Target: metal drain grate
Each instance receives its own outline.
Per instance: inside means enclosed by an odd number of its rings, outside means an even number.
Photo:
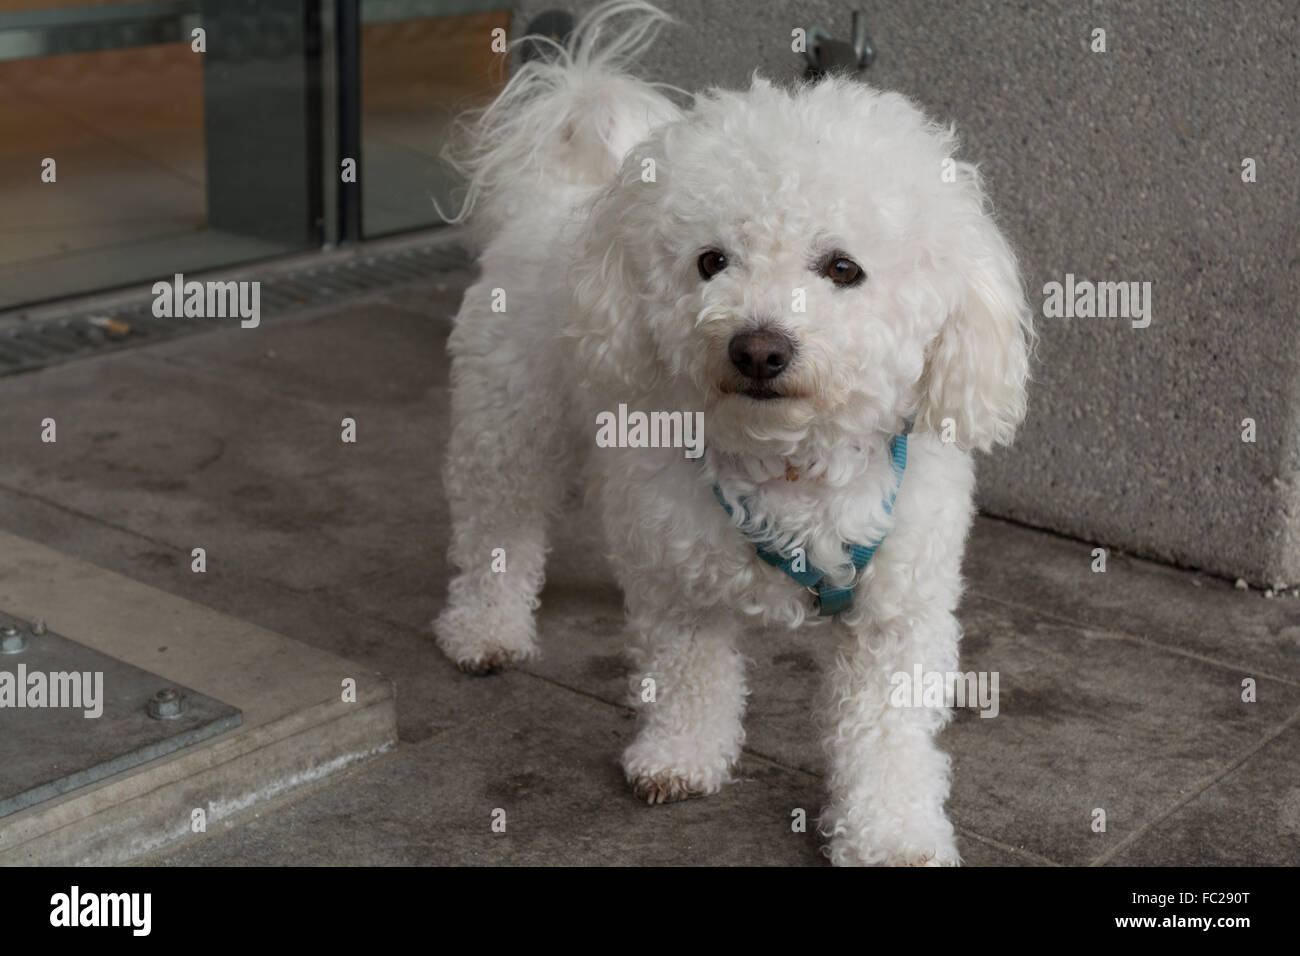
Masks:
[[[300,310],[416,281],[436,278],[438,274],[467,269],[474,258],[465,246],[442,238],[424,244],[381,251],[326,255],[296,267],[242,267],[237,274],[220,275],[221,280],[256,280],[260,282],[260,320],[265,321]],[[132,347],[222,327],[238,326],[239,318],[157,318],[152,313],[154,297],[151,292],[112,308],[42,319],[36,318],[0,328],[0,377],[106,351]],[[196,274],[186,279],[213,278]]]

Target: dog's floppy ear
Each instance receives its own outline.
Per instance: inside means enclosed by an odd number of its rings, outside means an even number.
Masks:
[[[638,183],[625,183],[626,171],[595,199],[577,246],[577,256],[570,268],[571,307],[565,321],[565,334],[576,339],[576,354],[585,383],[600,388],[645,388],[653,385],[658,366],[653,357],[653,343],[648,330],[644,289],[645,265],[636,260],[645,258],[643,244],[650,241],[648,230],[637,231],[631,224],[639,219]]]
[[[968,166],[962,186],[974,189],[975,210],[955,235],[949,264],[956,268],[944,278],[950,309],[942,328],[928,350],[915,428],[953,437],[962,448],[986,450],[997,444],[1009,444],[1025,414],[1029,356],[1033,341],[1032,321],[1014,254],[986,211],[975,172]]]

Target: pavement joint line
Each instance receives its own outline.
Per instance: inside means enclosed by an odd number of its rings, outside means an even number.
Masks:
[[[55,510],[166,550],[184,554],[184,547],[158,539],[45,497],[37,493],[31,492],[0,482],[0,491],[39,502]],[[218,582],[225,580],[249,580],[262,583],[299,597],[321,597],[320,591],[328,592],[328,587],[302,589],[268,577],[221,570],[206,572],[211,580]],[[325,598],[332,609],[338,610],[393,627],[416,633],[423,631],[372,613],[359,611],[338,602],[326,594]],[[221,609],[169,587],[158,587],[168,593],[186,600],[217,610]],[[232,613],[222,611],[249,623],[255,623]],[[100,563],[90,558],[82,558],[93,564]]]
[[[220,570],[206,572],[211,580],[249,580],[273,587],[299,597],[320,599],[333,610],[340,611],[416,635],[423,635],[426,629],[390,619],[374,612],[359,610],[332,597],[329,585],[303,589],[265,576]],[[90,521],[110,530],[169,551],[185,554],[185,547],[170,542],[159,540],[130,528],[124,527],[35,493],[0,482],[0,491],[39,502],[46,506],[76,518]],[[221,609],[168,587],[154,585],[170,594],[220,611]],[[231,612],[221,611],[248,623],[254,623]],[[83,557],[90,563],[108,567],[89,557]]]
[[[517,672],[528,675],[555,687],[565,690],[623,712],[626,715],[637,715],[636,709],[630,706],[609,700],[594,693],[570,686],[552,678],[521,669]],[[760,751],[747,747],[742,747],[741,754],[784,771],[806,776],[818,781],[824,780],[824,775],[804,768],[791,765]]]
[[[966,826],[954,824],[954,828],[960,835],[1024,859],[1046,866],[1061,868],[1063,864],[1029,850],[1025,850],[975,831]]]
[[[532,677],[545,683],[623,712],[626,715],[637,715],[636,709],[630,706],[609,700],[597,694],[565,684],[555,679],[528,670],[518,669],[517,672]],[[742,754],[785,771],[807,776],[819,781],[824,779],[824,775],[785,763],[773,757],[748,747],[742,747]]]
[[[286,326],[314,321],[338,311],[343,307],[350,308],[361,305],[383,305],[385,313],[403,313],[418,318],[434,321],[437,316],[388,300],[395,290],[435,283],[432,275],[426,279],[408,281],[392,288],[363,289],[331,299],[295,308],[274,318],[272,326]],[[230,326],[212,326],[211,328],[141,344],[133,347],[87,354],[88,359],[109,358],[130,354],[145,356],[187,369],[204,369],[209,366],[203,357],[193,360],[175,354],[160,358],[153,356],[154,352],[168,345],[174,345],[199,335],[221,332],[235,335],[252,331]],[[453,315],[449,314],[444,320],[450,330]],[[49,369],[56,366],[42,366]]]
[[[609,700],[597,694],[565,684],[555,679],[520,668],[517,672],[537,679],[547,684],[618,710],[627,715],[637,715],[636,709],[630,706]],[[742,747],[742,754],[782,770],[810,777],[819,781],[824,780],[824,775],[819,773],[785,763],[780,760],[762,752],[748,747]]]
[[[594,693],[575,687],[570,686],[556,679],[518,668],[517,673],[525,674],[554,687],[564,690],[620,711],[626,715],[637,715],[637,710],[633,707],[613,701]],[[821,781],[825,776],[799,767],[786,764],[779,760],[761,752],[747,747],[742,747],[742,754],[786,771],[805,775]]]
[[[133,348],[119,349],[73,357],[55,366],[43,366],[25,371],[38,372],[75,362],[135,358],[166,369],[184,372],[192,376],[224,383],[228,381],[206,363],[196,363],[176,354],[162,355],[156,354],[156,350],[166,345],[185,341],[193,337],[220,332],[236,334],[236,329],[214,327],[177,338],[171,338]],[[337,403],[332,404],[286,390],[282,390],[257,382],[252,383],[244,382],[240,388],[273,397],[282,403],[289,403],[320,411],[338,408]],[[340,304],[355,305],[367,297],[364,293],[348,299],[330,303],[326,306],[305,308],[277,320],[277,323],[290,323],[298,321],[314,321],[327,315]],[[417,318],[432,318],[427,315],[405,307],[385,304],[387,312],[403,312]]]
[[[1160,641],[1147,636],[1116,628],[1110,628],[1103,632],[1100,628],[1109,626],[1085,622],[1018,602],[995,597],[981,591],[967,590],[967,594],[1007,607],[1027,612],[1042,619],[1049,620],[1083,629],[1103,637],[1136,643],[1188,658],[1239,674],[1245,672],[1293,687],[1300,688],[1300,680],[1281,676],[1257,667],[1228,662]]]
[[[0,490],[25,499],[36,501],[55,510],[81,520],[88,521],[101,527],[131,536],[159,547],[173,550],[176,546],[164,541],[159,540],[134,530],[122,527],[98,516],[75,508],[31,491],[0,481]]]
[[[375,612],[356,608],[333,597],[328,585],[309,589],[301,589],[269,577],[220,570],[207,572],[210,578],[218,583],[224,580],[246,580],[256,582],[302,598],[318,599],[330,609],[353,615],[361,619],[381,624],[417,638],[428,638],[431,632],[428,626],[414,626],[408,623],[394,620]],[[170,551],[184,553],[184,549],[171,543],[162,541],[45,498],[41,495],[12,487],[0,482],[0,491],[33,500],[74,517],[91,521],[108,529]],[[182,591],[152,584],[174,596],[230,615],[248,623],[257,623],[188,595]],[[90,557],[82,557],[91,563],[106,567]],[[546,678],[522,670],[518,672]]]
[[[1158,559],[1127,550],[1122,547],[1074,536],[1048,527],[1031,524],[1014,518],[994,514],[978,510],[977,517],[1050,537],[1062,542],[1106,548],[1109,556],[1108,560],[1118,558],[1136,563],[1149,565],[1186,574],[1192,574],[1231,585],[1235,583],[1235,579],[1197,567]]]
[[[808,777],[819,782],[824,780],[824,774],[801,767],[788,764],[778,759],[754,749],[742,747],[742,754],[763,763],[784,771]]]
[[[234,334],[234,329],[213,328],[209,330],[195,332],[178,339],[169,339],[130,349],[121,349],[75,357],[58,364],[65,365],[75,361],[87,361],[138,358],[153,365],[184,372],[192,376],[219,382],[227,381],[221,375],[206,364],[195,364],[178,355],[160,355],[155,353],[156,348],[195,336],[224,331]],[[282,390],[259,383],[244,383],[243,388],[276,398],[282,404],[289,403],[318,411],[327,411],[337,408],[337,403],[332,404],[286,390]],[[326,307],[305,309],[285,317],[282,322],[309,321],[321,318],[339,304],[341,300]],[[395,304],[388,307],[388,311],[404,312],[414,317],[430,318],[423,313]],[[353,305],[365,298],[365,293],[347,300],[347,305]],[[25,371],[38,372],[59,366],[44,366]]]
[[[1033,852],[1021,849],[980,833],[966,825],[954,824],[954,828],[961,834],[1011,854],[1046,866],[1061,867],[1062,864]],[[761,763],[766,764],[787,772],[809,778],[820,783],[824,781],[824,775],[804,768],[790,765],[759,752],[748,748],[742,748],[742,754]]]
[[[1014,855],[1048,866],[1059,867],[1064,865],[1046,857],[1016,847],[980,833],[968,826],[954,823],[955,829],[962,834]],[[742,747],[742,753],[751,758],[784,771],[810,778],[821,783],[825,778],[824,774],[788,764],[755,750]]]
[[[615,700],[610,700],[597,694],[578,687],[571,686],[557,679],[522,668],[516,668],[517,673],[523,674],[549,685],[572,693],[592,701],[606,705],[620,711],[626,715],[635,715],[637,712],[635,708]]]
[[[216,382],[229,381],[205,365],[194,365],[172,356],[145,355],[152,350],[152,345],[139,348],[121,350],[100,355],[87,356],[85,360],[109,359],[117,356],[134,355],[146,360],[152,365],[185,373],[196,378],[204,378]],[[274,398],[283,405],[291,404],[314,410],[332,413],[342,406],[337,402],[329,403],[287,391],[282,391],[266,385],[243,382],[240,386],[242,394],[257,393]],[[366,406],[350,401],[347,408],[365,408]],[[207,332],[193,333],[197,335],[210,334],[217,331],[234,331],[214,329]],[[305,317],[294,315],[294,319]],[[166,344],[159,341],[158,345]]]
[[[1168,644],[1143,635],[1135,635],[1121,632],[1120,636],[1126,640],[1156,648],[1234,672],[1238,675],[1245,673],[1295,688],[1300,688],[1300,680],[1285,677],[1248,665],[1237,665]]]
[[[1140,826],[1137,830],[1121,840],[1117,844],[1094,859],[1088,866],[1101,866],[1111,861],[1119,854],[1134,844],[1158,825],[1171,817],[1198,797],[1205,793],[1252,758],[1256,754],[1275,741],[1292,727],[1300,723],[1300,709],[1278,725],[1219,771],[1206,779],[1201,785],[1177,800],[1167,809]]]
[[[427,749],[434,744],[443,742],[461,734],[465,731],[473,729],[528,706],[522,702],[517,702],[503,705],[485,714],[478,715],[461,722],[445,728],[419,741],[404,741],[403,746],[412,751]]]

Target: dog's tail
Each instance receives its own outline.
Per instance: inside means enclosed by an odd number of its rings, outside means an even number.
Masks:
[[[554,184],[598,186],[612,179],[627,152],[656,126],[680,115],[678,109],[660,90],[670,88],[641,81],[627,71],[633,59],[653,42],[669,16],[643,0],[615,0],[598,6],[581,19],[564,45],[545,37],[529,36],[513,42],[534,44],[541,55],[522,63],[490,106],[463,115],[445,157],[469,183],[461,209],[453,217],[439,211],[448,222],[462,222],[476,209],[476,221],[498,222],[509,213],[513,199]],[[615,31],[614,19],[627,21]]]

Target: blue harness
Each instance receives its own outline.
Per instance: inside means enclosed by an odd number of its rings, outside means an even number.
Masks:
[[[803,555],[788,557],[771,547],[770,539],[742,531],[763,561],[780,570],[813,593],[819,616],[832,616],[852,607],[857,581],[883,541],[883,537],[869,545],[846,543],[845,549],[858,573],[853,584],[845,587],[838,587],[825,582],[825,571],[807,564]],[[912,424],[908,422],[903,432],[891,439],[891,453],[894,479],[888,497],[883,501],[886,513],[890,515],[906,468],[908,436]],[[735,517],[732,507],[728,505],[719,486],[713,485],[713,492],[729,516]],[[743,523],[748,524],[750,517],[742,499],[739,503],[743,513]]]

